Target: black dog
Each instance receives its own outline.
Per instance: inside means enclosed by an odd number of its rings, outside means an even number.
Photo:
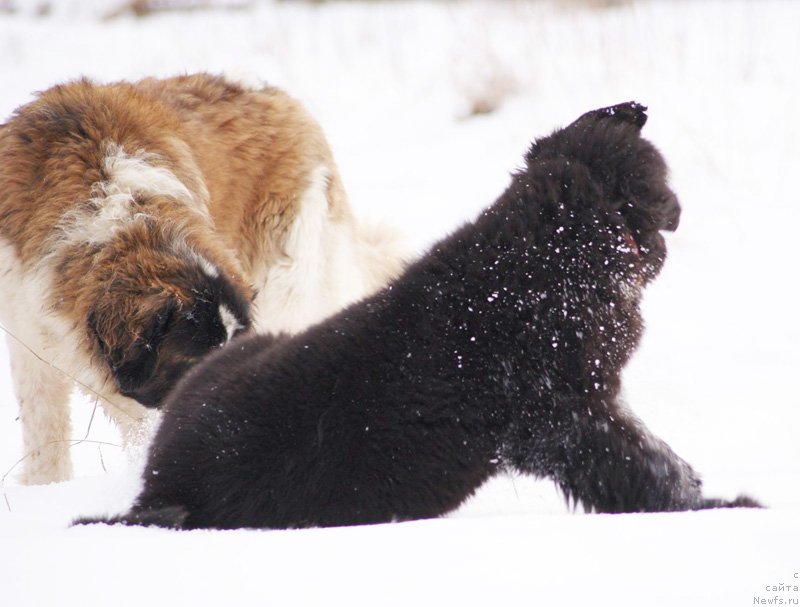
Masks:
[[[168,401],[144,476],[144,488],[129,514],[106,521],[185,528],[295,527],[361,524],[434,517],[454,509],[491,476],[507,468],[553,479],[570,498],[597,512],[661,511],[758,505],[744,496],[732,502],[704,499],[696,473],[619,404],[620,372],[638,343],[642,329],[638,305],[642,287],[660,271],[666,250],[660,231],[676,229],[680,206],[666,183],[666,166],[657,150],[639,136],[646,119],[644,106],[629,103],[587,113],[570,126],[534,143],[505,193],[479,217],[436,245],[389,288],[288,341],[258,336],[235,341],[190,371]]]

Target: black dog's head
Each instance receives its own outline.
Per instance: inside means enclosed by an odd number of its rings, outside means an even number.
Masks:
[[[169,391],[188,369],[211,351],[225,344],[234,336],[250,328],[249,293],[209,262],[196,255],[160,254],[153,258],[152,250],[141,248],[114,262],[114,270],[88,314],[87,325],[94,349],[108,369],[120,393],[150,407],[158,407]]]
[[[680,206],[677,198],[667,184],[668,170],[663,157],[651,143],[641,137],[641,130],[647,120],[646,108],[634,101],[588,112],[567,127],[535,142],[525,159],[529,164],[544,159],[558,157],[582,164],[588,171],[593,182],[600,188],[607,212],[616,216],[629,231],[632,245],[636,247],[641,258],[645,278],[652,278],[660,269],[666,254],[664,241],[659,231],[677,229],[680,216]]]

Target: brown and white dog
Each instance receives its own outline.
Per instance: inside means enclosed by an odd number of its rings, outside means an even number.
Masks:
[[[108,415],[120,426],[124,441],[133,441],[150,406],[155,408],[188,366],[250,325],[260,332],[296,332],[384,285],[403,268],[404,249],[395,232],[363,226],[355,220],[328,145],[320,128],[299,103],[277,89],[250,90],[220,78],[202,74],[168,79],[100,85],[84,80],[51,88],[20,109],[0,129],[0,317],[7,331],[15,392],[19,404],[26,456],[21,481],[32,485],[71,478],[69,398],[74,382],[99,399]]]

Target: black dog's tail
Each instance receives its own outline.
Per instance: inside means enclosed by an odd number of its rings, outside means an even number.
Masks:
[[[733,500],[727,500],[716,498],[705,498],[698,509],[709,509],[732,508],[765,508],[761,503],[746,495],[739,495]]]
[[[140,510],[134,509],[125,514],[108,517],[94,517],[81,518],[74,521],[73,525],[105,524],[112,525],[119,524],[133,526],[155,526],[176,529],[182,529],[189,512],[184,506],[168,506],[163,508]]]

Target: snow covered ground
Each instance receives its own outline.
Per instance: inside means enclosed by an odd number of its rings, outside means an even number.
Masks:
[[[530,139],[593,108],[635,98],[651,107],[645,134],[660,146],[672,168],[672,182],[685,208],[680,229],[670,240],[671,254],[661,278],[648,290],[644,308],[649,332],[626,374],[626,400],[641,418],[703,474],[708,494],[730,497],[743,490],[769,505],[769,510],[596,517],[568,511],[549,483],[509,477],[491,482],[464,508],[446,519],[370,527],[296,531],[183,532],[105,527],[67,528],[72,517],[123,509],[137,492],[137,460],[120,453],[115,432],[84,398],[74,399],[74,435],[89,440],[73,447],[78,479],[44,487],[21,487],[14,479],[22,443],[4,349],[0,356],[0,603],[11,606],[56,604],[349,605],[707,605],[800,604],[800,465],[798,226],[800,198],[792,185],[800,165],[800,35],[800,1],[640,1],[600,11],[520,1],[340,3],[258,2],[244,9],[102,19],[118,2],[60,0],[44,18],[36,15],[39,0],[10,1],[17,11],[0,15],[0,120],[37,91],[80,74],[107,81],[203,70],[277,83],[306,102],[328,133],[354,204],[362,215],[400,225],[420,249],[487,205],[501,191]],[[495,107],[490,114],[472,115],[479,107]]]

